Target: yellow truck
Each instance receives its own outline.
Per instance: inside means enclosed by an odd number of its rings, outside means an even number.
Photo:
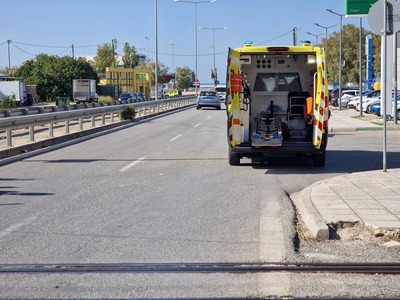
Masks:
[[[301,46],[255,46],[251,43],[246,43],[243,48],[229,49],[228,55],[226,104],[227,110],[227,132],[229,148],[229,165],[239,165],[242,157],[250,158],[254,162],[263,162],[267,157],[282,156],[294,156],[305,155],[312,158],[314,166],[324,166],[325,162],[328,137],[328,121],[330,114],[328,107],[328,84],[326,78],[326,70],[324,49],[305,43]]]

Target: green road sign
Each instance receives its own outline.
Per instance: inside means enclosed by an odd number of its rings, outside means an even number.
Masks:
[[[346,0],[345,12],[346,16],[353,16],[368,15],[368,13],[373,4],[377,2],[379,0]]]

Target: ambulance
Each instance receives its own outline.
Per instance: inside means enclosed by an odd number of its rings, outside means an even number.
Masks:
[[[243,48],[229,49],[227,69],[227,90],[225,103],[227,110],[227,132],[229,148],[229,165],[239,165],[241,158],[250,158],[252,162],[264,162],[266,158],[280,156],[307,156],[311,158],[314,166],[321,167],[325,165],[328,136],[329,100],[324,49],[305,43],[300,46],[255,46],[250,42],[246,42]]]

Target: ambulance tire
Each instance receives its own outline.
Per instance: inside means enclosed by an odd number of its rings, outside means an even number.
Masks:
[[[229,164],[233,166],[236,165],[240,165],[240,155],[236,153],[233,153],[232,148],[233,147],[229,147]]]
[[[316,167],[324,167],[326,158],[326,153],[324,149],[323,152],[316,154],[313,155],[313,166]]]

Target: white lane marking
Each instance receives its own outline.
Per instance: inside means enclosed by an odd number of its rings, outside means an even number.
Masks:
[[[195,128],[201,125],[200,123],[195,125],[194,124],[194,128]]]
[[[205,119],[211,119],[211,116],[209,116]]]
[[[169,140],[169,142],[172,142],[176,140],[182,136],[183,135],[177,135],[177,136]]]
[[[121,172],[123,172],[136,165],[141,162],[145,159],[145,157],[141,157],[143,158],[138,158],[140,159],[136,160],[131,163],[120,169]]]
[[[19,229],[21,227],[27,225],[33,221],[37,219],[37,217],[35,216],[33,217],[32,217],[22,220],[22,222],[12,225],[0,232],[0,239]]]

